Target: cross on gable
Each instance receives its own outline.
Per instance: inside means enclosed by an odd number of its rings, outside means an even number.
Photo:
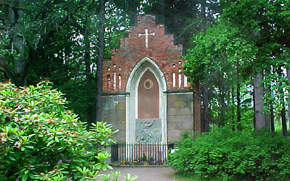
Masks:
[[[141,36],[145,36],[145,47],[148,48],[148,39],[149,37],[147,36],[151,35],[154,36],[155,34],[155,32],[149,34],[148,32],[148,28],[145,28],[145,34],[139,33],[139,38]]]

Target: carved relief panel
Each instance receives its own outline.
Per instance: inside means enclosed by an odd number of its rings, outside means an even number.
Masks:
[[[136,119],[136,139],[137,143],[159,143],[162,141],[161,124],[161,119]]]

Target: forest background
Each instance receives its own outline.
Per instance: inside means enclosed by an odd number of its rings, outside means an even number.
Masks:
[[[34,85],[43,80],[50,80],[56,88],[64,93],[69,103],[68,107],[78,114],[82,120],[91,124],[101,119],[102,69],[102,62],[111,58],[111,49],[118,48],[119,44],[119,38],[126,36],[129,27],[136,25],[137,15],[148,14],[156,14],[156,24],[165,24],[166,33],[175,34],[174,43],[184,45],[184,59],[188,61],[184,66],[184,73],[189,77],[189,81],[200,90],[194,93],[201,103],[201,112],[202,132],[207,132],[211,126],[220,126],[230,125],[233,130],[252,129],[261,129],[265,128],[269,130],[281,129],[285,137],[287,133],[287,120],[290,116],[289,104],[289,88],[290,78],[289,59],[290,37],[290,2],[285,0],[261,0],[257,1],[243,0],[135,0],[128,1],[118,0],[83,1],[79,0],[61,1],[55,0],[0,0],[0,81],[8,80],[19,86]]]

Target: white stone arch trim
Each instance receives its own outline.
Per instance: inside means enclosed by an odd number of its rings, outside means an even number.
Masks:
[[[126,85],[126,92],[128,92],[126,99],[126,143],[134,143],[135,135],[134,131],[136,128],[134,124],[138,116],[138,86],[142,76],[149,69],[154,75],[159,85],[159,115],[162,121],[162,130],[161,130],[163,134],[162,139],[162,143],[167,143],[167,94],[163,92],[167,90],[166,80],[163,73],[159,67],[154,61],[147,57],[138,62],[135,66],[131,72]]]
[[[155,71],[150,70],[156,77],[156,78],[160,76],[161,78],[162,76],[162,82],[160,82],[160,85],[165,85],[164,90],[161,91],[167,91],[167,87],[166,80],[162,71],[158,65],[151,59],[147,57],[146,57],[144,58],[135,65],[135,66],[131,72],[128,79],[127,80],[126,88],[126,92],[130,92],[130,86],[132,79],[135,74],[135,73],[140,66],[147,61],[148,62],[152,64],[156,69],[158,72],[158,74],[155,73]],[[143,74],[145,72],[144,70]]]

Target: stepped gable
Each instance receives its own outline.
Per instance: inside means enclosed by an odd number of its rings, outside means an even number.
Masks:
[[[103,92],[111,93],[118,92],[125,92],[128,78],[131,72],[138,62],[146,57],[154,61],[159,66],[165,77],[167,85],[167,90],[177,90],[188,89],[189,85],[183,75],[178,74],[181,70],[181,65],[183,64],[182,57],[182,45],[174,45],[173,40],[173,34],[165,34],[164,25],[155,24],[155,16],[151,15],[138,16],[137,26],[134,26],[129,29],[128,37],[120,38],[120,48],[112,50],[112,56],[110,61],[104,61],[103,68]]]

